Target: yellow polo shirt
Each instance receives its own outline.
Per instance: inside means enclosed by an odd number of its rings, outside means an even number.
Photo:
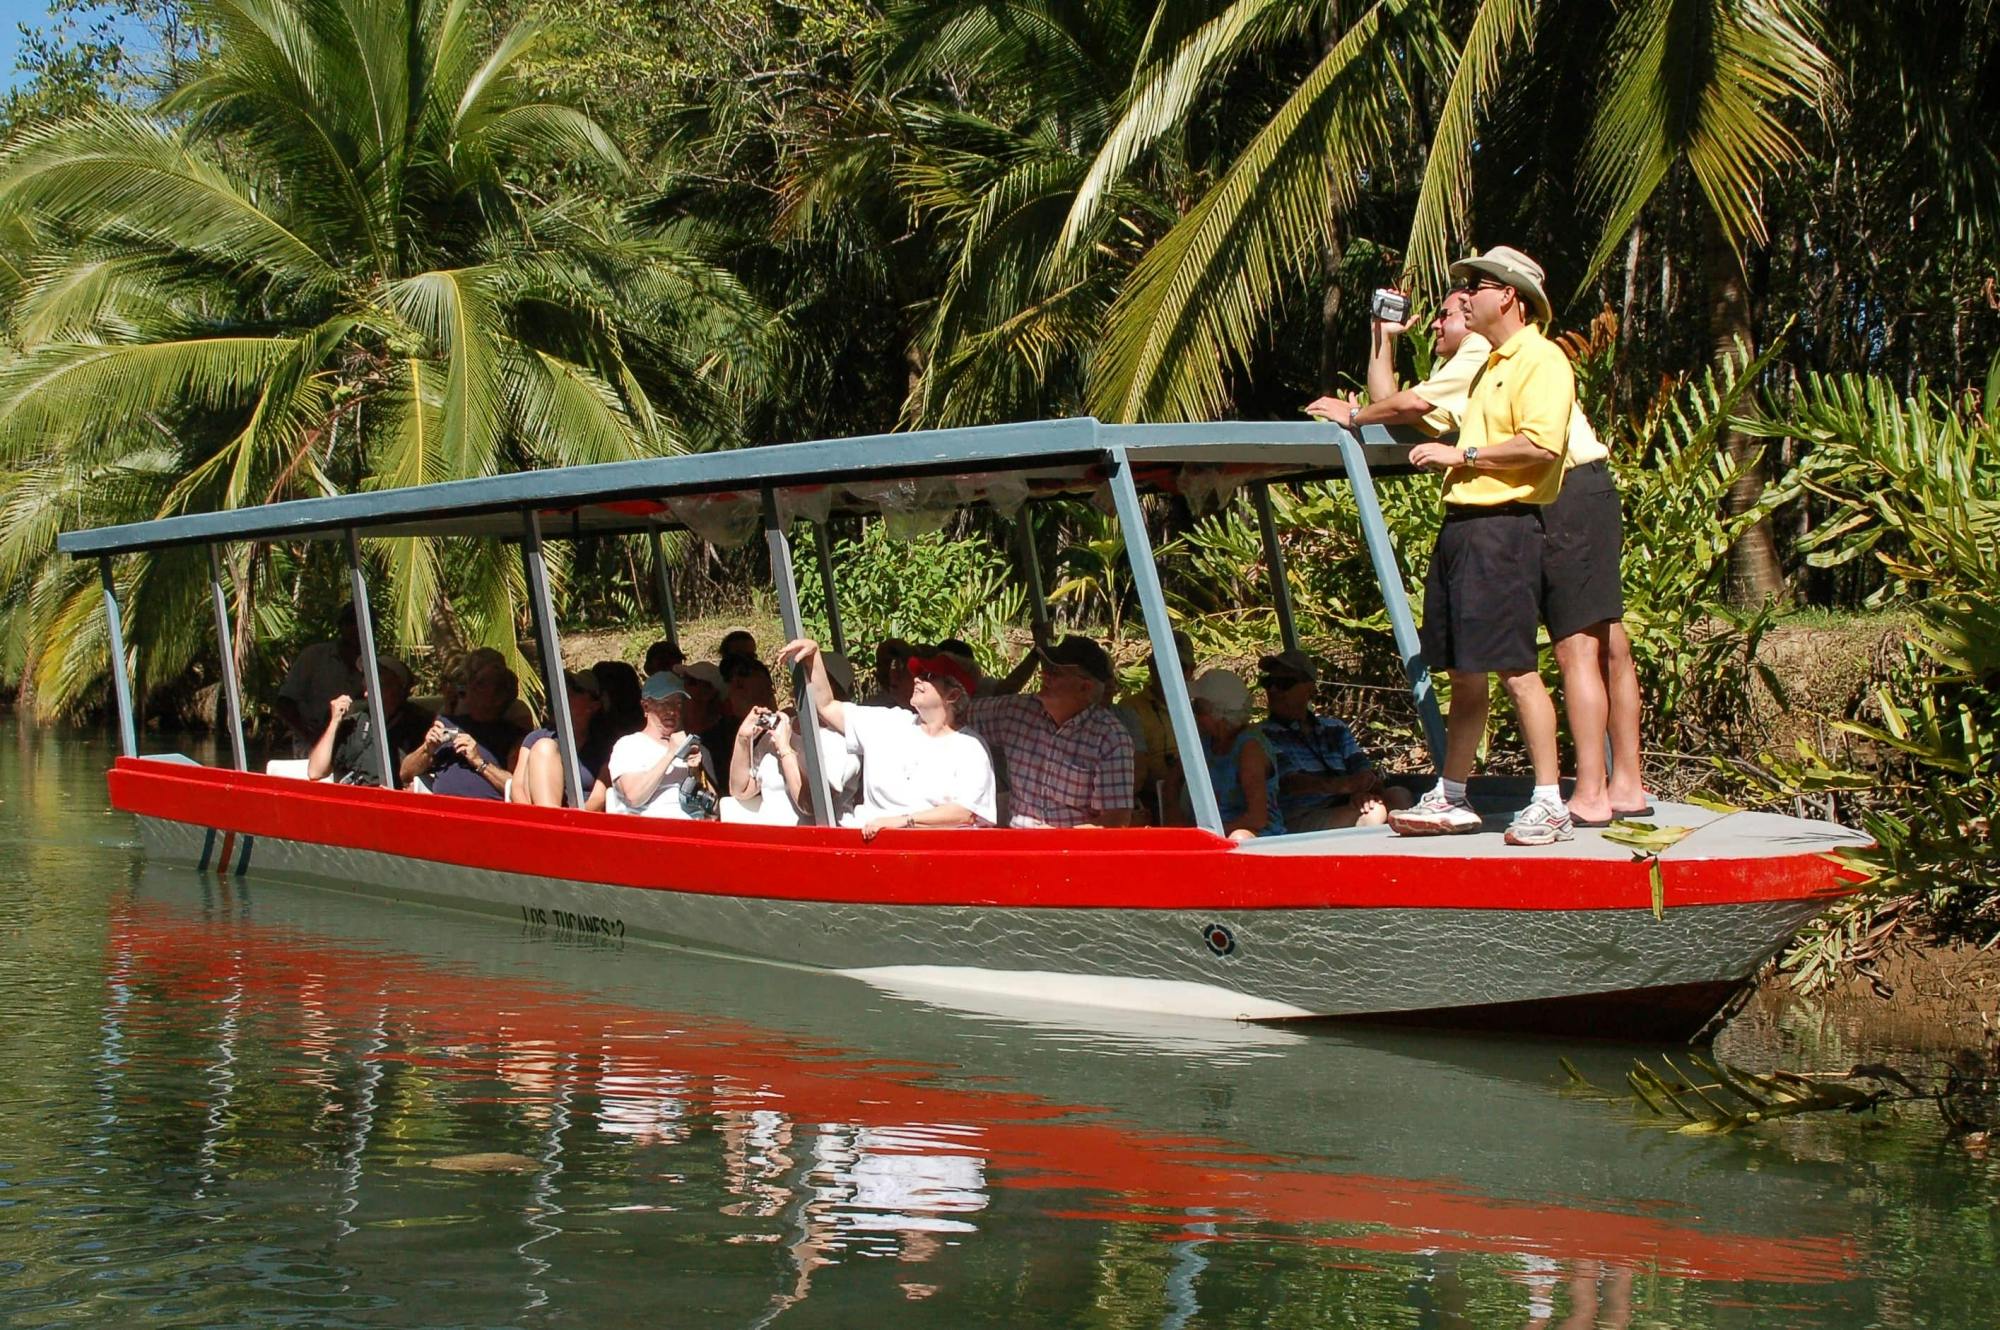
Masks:
[[[1413,390],[1433,407],[1419,423],[1432,434],[1442,435],[1455,432],[1464,418],[1470,389],[1492,353],[1490,343],[1480,334],[1467,333],[1452,356],[1431,376]],[[1572,405],[1563,458],[1565,474],[1576,467],[1607,459],[1610,454],[1595,432],[1579,402]]]
[[[1446,474],[1444,500],[1449,504],[1492,506],[1511,502],[1550,503],[1559,495],[1568,434],[1575,405],[1574,374],[1565,353],[1534,325],[1527,325],[1490,354],[1471,390],[1460,426],[1459,447],[1487,447],[1521,435],[1549,454],[1548,461],[1493,471],[1454,466]]]

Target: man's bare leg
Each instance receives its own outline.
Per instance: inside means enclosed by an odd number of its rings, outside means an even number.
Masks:
[[[1565,637],[1555,644],[1555,655],[1561,671],[1564,710],[1568,718],[1576,754],[1574,787],[1567,804],[1573,817],[1589,821],[1607,821],[1612,815],[1612,802],[1608,796],[1605,749],[1608,705],[1605,672],[1609,655],[1610,624],[1606,621]]]
[[[1441,775],[1448,780],[1464,782],[1470,778],[1486,728],[1489,706],[1489,676],[1485,673],[1450,671],[1451,698],[1447,721],[1447,748]]]
[[[1501,679],[1520,717],[1523,733],[1527,743],[1536,786],[1547,787],[1559,784],[1559,755],[1555,707],[1538,671],[1530,670],[1513,673],[1502,673]]]
[[[1603,664],[1608,694],[1608,725],[1612,747],[1612,766],[1608,782],[1608,804],[1615,813],[1633,813],[1650,805],[1643,787],[1641,744],[1642,699],[1630,640],[1622,621],[1614,621],[1609,624]]]

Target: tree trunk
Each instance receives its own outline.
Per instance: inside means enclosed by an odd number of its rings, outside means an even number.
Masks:
[[[1754,355],[1756,350],[1748,278],[1711,211],[1703,209],[1703,275],[1706,286],[1709,334],[1714,362],[1719,365],[1741,347]],[[1730,598],[1741,606],[1782,599],[1785,587],[1769,517],[1747,529],[1731,549]],[[1759,501],[1769,478],[1766,454],[1760,443],[1732,430],[1724,430],[1720,441],[1742,468],[1726,499],[1727,510],[1733,517],[1752,509]]]
[[[1329,223],[1328,239],[1322,250],[1322,269],[1325,280],[1321,317],[1321,341],[1319,358],[1318,393],[1325,394],[1336,393],[1343,364],[1338,334],[1342,297],[1339,275],[1344,249],[1339,223],[1336,219]]]

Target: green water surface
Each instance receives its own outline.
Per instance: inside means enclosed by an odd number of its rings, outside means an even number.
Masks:
[[[105,807],[102,740],[1,725],[0,742],[0,1326],[373,1326],[1816,1327],[2000,1325],[2000,1167],[1945,1138],[1929,1113],[1801,1121],[1726,1140],[1670,1136],[1624,1109],[1563,1094],[1562,1053],[1614,1084],[1634,1051],[1084,1016],[1058,1008],[969,1011],[822,975],[393,904],[337,891],[145,863],[130,819]],[[1738,1052],[1829,1067],[1855,1051],[1780,1028]]]

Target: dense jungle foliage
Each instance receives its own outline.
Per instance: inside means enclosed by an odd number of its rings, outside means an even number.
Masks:
[[[1369,289],[1393,281],[1434,300],[1449,259],[1475,245],[1515,243],[1543,260],[1588,409],[1614,447],[1627,513],[1629,615],[1648,695],[1648,755],[1664,788],[1826,811],[1874,831],[1879,888],[1799,953],[1808,978],[1914,924],[1985,940],[2000,931],[1991,822],[2000,794],[1996,532],[2000,500],[2000,23],[1993,0],[1373,0],[561,0],[55,0],[49,21],[24,32],[20,76],[0,113],[0,674],[44,716],[100,710],[107,666],[95,572],[53,557],[60,528],[504,470],[883,430],[1091,413],[1106,419],[1291,418],[1316,394],[1360,382]],[[835,527],[850,635],[959,631],[995,654],[1026,609],[989,519],[960,516],[947,534]],[[1350,498],[1311,486],[1273,496],[1301,622],[1387,736],[1408,722]],[[415,655],[486,642],[520,658],[521,571],[503,551],[442,542],[370,541],[384,635]],[[1256,526],[1241,495],[1208,512],[1164,504],[1153,514],[1171,594],[1206,656],[1241,660],[1275,637]],[[343,591],[340,550],[304,545],[231,551],[237,655],[253,695],[268,689],[298,644],[327,634]],[[201,556],[122,561],[132,664],[150,708],[172,712],[216,673]],[[1114,528],[1086,504],[1044,510],[1039,542],[1059,613],[1114,638],[1133,614]],[[649,547],[607,542],[551,552],[566,621],[601,625],[653,615]],[[695,532],[666,550],[685,607],[738,604],[766,579],[761,545]],[[1879,635],[1867,678],[1802,699],[1796,645],[1820,621]],[[1413,582],[1435,524],[1435,483],[1399,479],[1382,496]]]

